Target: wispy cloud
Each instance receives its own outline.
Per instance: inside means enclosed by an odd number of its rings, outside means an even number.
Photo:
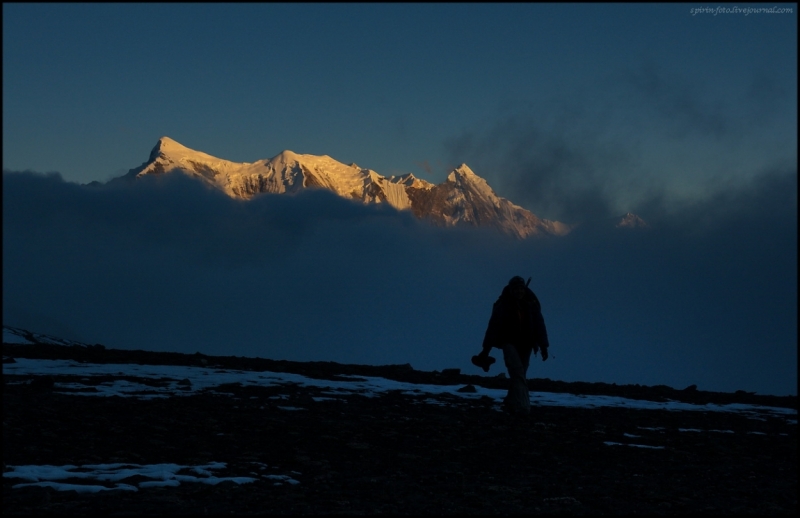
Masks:
[[[533,117],[521,115],[502,120],[488,128],[475,131],[468,131],[447,141],[445,145],[453,161],[467,161],[480,174],[486,176],[504,196],[544,217],[572,223],[615,216],[618,210],[614,205],[611,193],[619,188],[620,174],[631,170],[631,160],[628,152],[623,147],[604,142],[600,133],[580,123],[568,129],[559,124],[540,122]]]
[[[636,68],[628,69],[621,73],[622,90],[627,94],[632,94],[663,121],[667,122],[667,131],[673,136],[685,137],[691,135],[712,136],[718,139],[729,132],[731,127],[735,125],[734,120],[736,114],[731,112],[731,106],[707,92],[703,96],[699,90],[700,86],[696,83],[690,84],[660,72],[652,63],[645,63]]]
[[[784,127],[790,119],[782,115],[792,104],[787,94],[791,87],[771,74],[752,75],[749,87],[718,92],[707,89],[702,77],[689,84],[684,77],[647,62],[611,70],[589,86],[579,86],[547,100],[502,109],[485,123],[473,125],[443,143],[450,162],[467,162],[479,174],[485,177],[499,194],[545,218],[585,224],[660,206],[678,212],[687,200],[694,201],[725,192],[732,183],[738,190],[768,169],[785,169],[796,162],[796,118],[792,127]],[[640,214],[654,219],[662,214]]]

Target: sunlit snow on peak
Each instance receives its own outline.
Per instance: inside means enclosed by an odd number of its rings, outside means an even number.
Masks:
[[[398,210],[409,210],[416,216],[444,226],[462,225],[492,227],[506,234],[521,238],[536,235],[564,235],[571,227],[539,218],[522,207],[496,195],[488,183],[464,163],[452,170],[445,182],[435,185],[408,174],[388,178],[370,169],[361,167],[354,163],[348,165],[325,155],[299,154],[287,149],[270,159],[264,159],[251,163],[239,163],[218,158],[189,148],[164,135],[151,152],[149,161],[128,173],[128,178],[156,175],[177,171],[194,178],[235,198],[247,200],[264,193],[281,194],[286,193],[293,194],[305,189],[326,189],[344,198],[367,204],[386,204]]]

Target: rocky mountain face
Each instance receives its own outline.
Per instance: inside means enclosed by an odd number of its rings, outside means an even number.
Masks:
[[[387,177],[354,164],[346,165],[327,156],[303,155],[286,150],[272,158],[249,163],[230,162],[186,147],[167,137],[161,137],[151,152],[148,160],[122,177],[131,180],[144,176],[179,171],[219,189],[234,198],[247,199],[262,193],[295,193],[306,188],[322,188],[332,191],[340,196],[367,204],[376,203],[387,203],[399,210],[409,210],[416,216],[444,226],[461,225],[491,227],[509,235],[522,239],[532,236],[565,235],[573,228],[565,223],[543,219],[504,198],[497,196],[485,180],[478,176],[465,163],[454,169],[443,183],[436,185],[409,174]]]

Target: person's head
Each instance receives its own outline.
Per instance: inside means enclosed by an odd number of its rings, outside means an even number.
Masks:
[[[514,297],[518,299],[522,299],[525,294],[527,286],[523,278],[519,276],[515,276],[508,282],[508,290],[510,294]]]

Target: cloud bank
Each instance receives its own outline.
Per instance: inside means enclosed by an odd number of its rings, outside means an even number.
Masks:
[[[796,120],[785,116],[787,106],[791,106],[791,85],[768,73],[752,74],[746,88],[712,89],[703,82],[690,82],[675,72],[648,61],[610,69],[590,85],[579,85],[546,99],[509,105],[479,125],[473,125],[443,142],[449,164],[467,163],[503,196],[545,218],[576,224],[617,217],[631,211],[647,220],[682,213],[687,202],[726,192],[728,184],[738,184],[739,189],[746,188],[751,180],[769,170],[797,169]]]
[[[494,300],[512,275],[532,276],[531,286],[541,299],[552,346],[549,362],[533,361],[528,376],[567,380],[670,385],[679,388],[692,384],[708,390],[749,390],[763,393],[796,394],[797,373],[797,170],[765,172],[744,187],[732,187],[704,201],[689,204],[648,231],[623,232],[606,226],[583,225],[568,237],[515,241],[487,230],[435,228],[388,207],[361,206],[320,190],[295,195],[262,195],[248,202],[231,199],[179,174],[145,179],[128,186],[83,186],[63,181],[59,175],[3,171],[3,323],[110,347],[374,364],[411,363],[415,368],[428,370],[454,367],[477,373],[468,358],[478,352]]]

